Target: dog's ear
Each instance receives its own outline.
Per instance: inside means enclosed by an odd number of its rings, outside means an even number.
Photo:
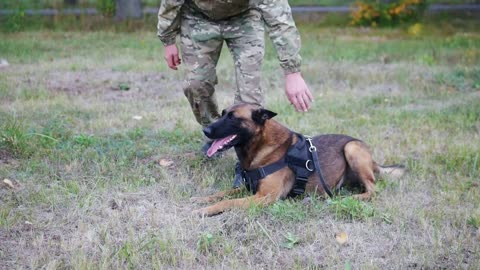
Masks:
[[[277,113],[264,109],[259,109],[252,112],[252,120],[258,124],[262,125],[264,124],[266,120],[270,119],[277,115]]]

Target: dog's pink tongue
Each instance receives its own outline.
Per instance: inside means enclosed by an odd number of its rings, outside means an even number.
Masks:
[[[225,145],[232,136],[230,136],[220,139],[214,140],[211,146],[207,151],[207,153],[208,157],[212,157],[221,147],[221,146]]]

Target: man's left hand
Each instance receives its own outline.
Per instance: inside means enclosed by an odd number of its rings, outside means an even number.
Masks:
[[[300,72],[295,73],[287,74],[285,80],[285,91],[288,98],[291,103],[295,108],[299,112],[306,112],[310,107],[312,101],[313,103],[313,97]]]

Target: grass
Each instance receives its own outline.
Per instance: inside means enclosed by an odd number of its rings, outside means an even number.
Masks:
[[[480,264],[478,243],[480,218],[480,143],[480,91],[479,87],[480,37],[476,21],[454,19],[450,22],[423,23],[421,35],[410,35],[407,29],[364,29],[331,27],[299,23],[302,36],[303,73],[316,98],[312,110],[305,114],[295,113],[283,95],[283,78],[272,48],[268,45],[262,82],[267,98],[267,107],[278,113],[278,120],[303,134],[344,133],[361,138],[371,145],[376,160],[384,164],[404,163],[410,172],[401,180],[382,179],[378,182],[376,199],[361,203],[348,196],[355,191],[343,190],[332,201],[316,198],[280,201],[267,208],[250,207],[247,211],[236,210],[208,219],[193,217],[189,213],[200,206],[188,202],[191,196],[204,195],[230,187],[235,159],[232,151],[220,159],[206,160],[197,154],[203,139],[181,89],[184,68],[177,72],[169,71],[163,62],[162,50],[153,30],[128,33],[103,30],[92,32],[42,30],[0,34],[0,56],[11,64],[0,72],[0,180],[11,179],[15,190],[0,182],[0,268],[72,268],[76,269],[107,268],[278,268],[282,269],[365,268],[478,268]],[[228,53],[223,53],[218,68],[219,79],[218,94],[220,108],[230,104],[234,87],[233,64]],[[348,233],[348,242],[340,246],[335,239],[335,233]],[[167,166],[159,165],[162,158],[173,162]]]

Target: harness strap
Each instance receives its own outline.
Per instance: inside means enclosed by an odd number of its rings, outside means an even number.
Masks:
[[[334,197],[332,193],[325,182],[321,169],[318,159],[318,156],[316,151],[316,147],[312,147],[308,150],[312,149],[314,151],[310,151],[311,153],[315,168],[315,170],[316,170],[320,180],[320,182],[324,190],[329,196],[330,198]],[[309,141],[311,144],[311,140],[309,137]]]
[[[310,175],[311,175],[316,171],[319,177],[320,182],[325,192],[331,197],[333,196],[324,179],[319,162],[316,147],[313,145],[311,137],[305,137],[302,135],[297,133],[298,139],[297,143],[290,148],[286,155],[276,162],[263,167],[250,170],[242,170],[241,174],[247,189],[255,194],[260,180],[273,173],[287,166],[289,166],[293,171],[295,175],[295,182],[288,196],[293,197],[303,194]],[[301,153],[306,153],[303,157]],[[309,165],[313,160],[313,165]],[[308,146],[306,141],[310,144]]]
[[[269,165],[255,169],[251,170],[243,170],[242,172],[242,176],[245,182],[246,187],[248,191],[252,191],[255,194],[257,191],[257,187],[260,180],[273,173],[285,167],[287,164],[284,157],[281,158],[281,159]]]

